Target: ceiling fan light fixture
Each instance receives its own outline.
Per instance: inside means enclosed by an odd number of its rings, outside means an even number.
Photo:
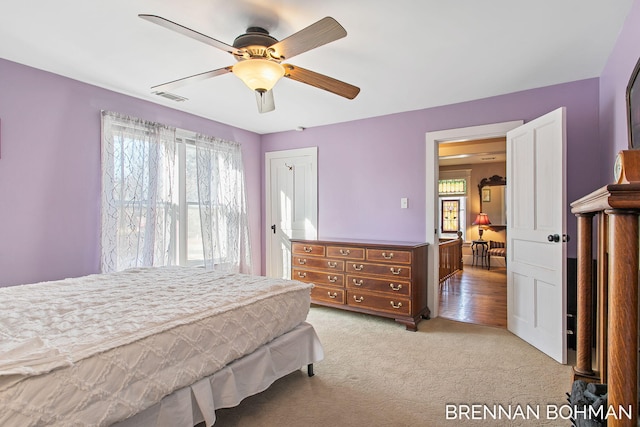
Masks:
[[[279,80],[285,75],[285,70],[283,66],[277,62],[265,59],[251,59],[240,61],[233,66],[232,72],[236,75],[252,90],[267,91],[271,90]]]

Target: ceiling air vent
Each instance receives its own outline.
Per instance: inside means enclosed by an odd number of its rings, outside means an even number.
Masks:
[[[167,92],[157,91],[158,92],[153,92],[154,94],[168,99],[177,102],[182,102],[188,100],[187,98]]]

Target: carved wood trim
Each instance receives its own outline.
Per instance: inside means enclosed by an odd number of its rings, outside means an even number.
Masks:
[[[506,177],[502,177],[498,175],[494,175],[489,178],[483,178],[478,185],[478,188],[481,201],[482,199],[482,188],[486,186],[495,186],[506,185]]]

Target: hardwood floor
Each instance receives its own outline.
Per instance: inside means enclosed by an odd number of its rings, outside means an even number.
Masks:
[[[507,325],[506,267],[500,267],[489,269],[464,265],[464,270],[454,275],[443,284],[440,291],[439,315],[444,318],[463,322],[505,328]]]

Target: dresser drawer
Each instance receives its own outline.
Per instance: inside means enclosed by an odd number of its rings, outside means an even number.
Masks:
[[[293,255],[292,258],[292,267],[299,267],[311,269],[318,269],[330,271],[344,271],[344,261],[340,260],[333,260],[321,258],[316,258],[310,257]]]
[[[409,315],[411,313],[410,300],[402,297],[398,298],[391,296],[387,296],[365,292],[361,292],[348,290],[346,304],[349,306],[387,312],[405,316]]]
[[[359,260],[365,260],[365,249],[363,248],[343,246],[327,246],[327,257],[342,259]]]
[[[325,256],[325,246],[320,244],[301,243],[297,243],[293,242],[292,245],[292,253],[295,254],[309,255],[318,256]]]
[[[396,295],[406,296],[410,295],[411,282],[405,281],[400,281],[379,279],[357,276],[347,275],[346,286],[348,289],[359,290],[384,292]]]
[[[380,264],[353,262],[350,261],[346,263],[346,272],[351,273],[373,275],[380,275],[407,279],[411,277],[411,267],[404,265]]]
[[[326,302],[340,304],[344,304],[344,299],[345,293],[343,289],[331,288],[333,287],[314,286],[311,291],[311,300],[319,302]]]
[[[368,261],[379,262],[389,262],[407,264],[411,264],[411,253],[410,251],[382,249],[367,249],[366,254],[366,258]]]
[[[341,273],[334,274],[330,272],[324,272],[292,268],[292,279],[310,283],[344,287],[344,275]]]

